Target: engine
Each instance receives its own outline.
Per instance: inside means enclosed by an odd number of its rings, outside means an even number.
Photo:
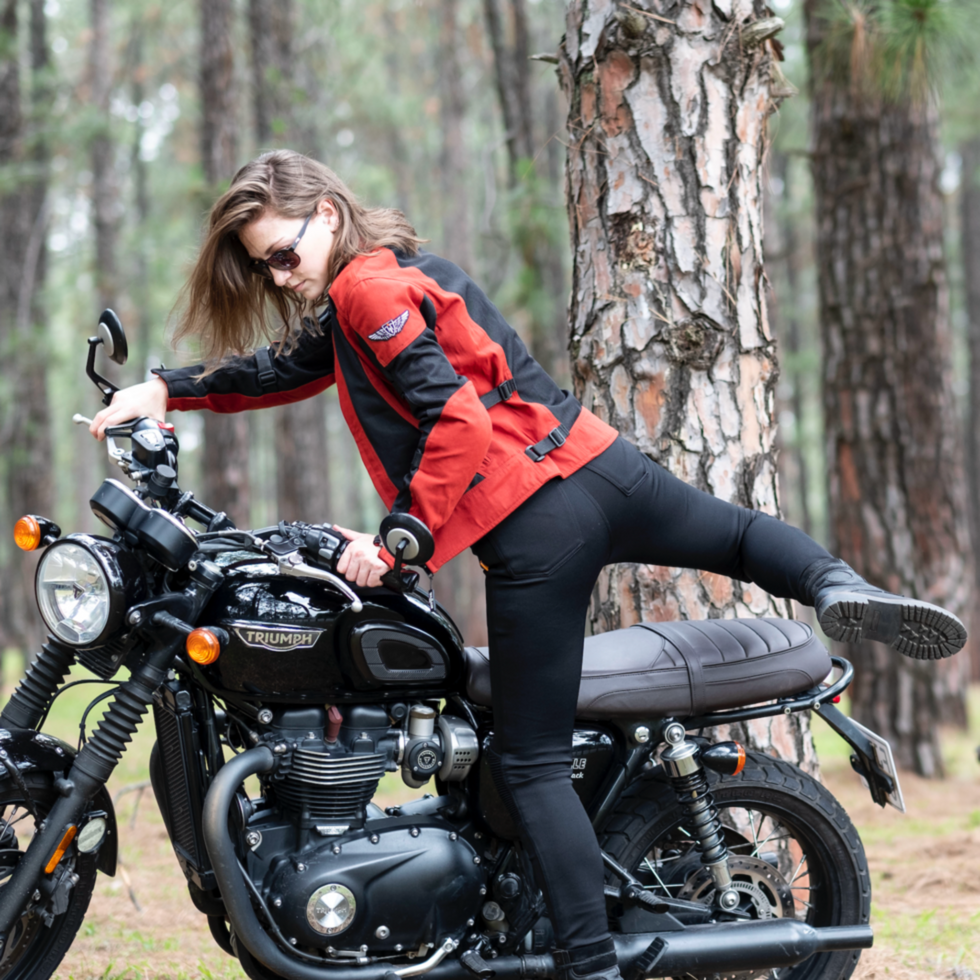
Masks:
[[[342,956],[391,955],[461,936],[479,915],[486,891],[486,875],[451,797],[428,797],[386,813],[370,802],[384,773],[400,770],[405,783],[418,788],[435,775],[447,783],[465,779],[478,756],[478,736],[464,720],[443,714],[428,704],[289,709],[266,713],[264,740],[282,760],[263,784],[263,799],[246,805],[244,838],[249,849],[247,869],[271,916],[288,942]]]

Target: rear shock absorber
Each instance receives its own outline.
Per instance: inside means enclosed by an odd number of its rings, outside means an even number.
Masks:
[[[63,682],[75,659],[75,650],[50,636],[20,682],[0,715],[0,727],[30,729],[35,728],[42,718],[52,696]]]
[[[733,887],[728,861],[728,850],[724,840],[724,832],[711,795],[705,770],[700,760],[701,750],[699,744],[687,740],[685,727],[677,722],[672,722],[664,727],[664,738],[670,746],[661,753],[661,759],[667,771],[678,801],[687,814],[688,828],[699,846],[702,864],[709,870],[716,887],[716,904],[724,911],[733,911],[739,905],[739,894]]]

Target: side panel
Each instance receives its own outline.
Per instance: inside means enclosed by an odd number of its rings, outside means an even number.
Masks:
[[[603,728],[583,725],[576,728],[573,734],[572,767],[573,786],[587,811],[604,784],[617,757],[617,743],[610,731]],[[483,819],[495,835],[504,839],[514,839],[518,836],[517,829],[497,788],[491,773],[487,749],[492,745],[492,732],[483,738],[480,762],[475,780],[478,794],[478,809]]]

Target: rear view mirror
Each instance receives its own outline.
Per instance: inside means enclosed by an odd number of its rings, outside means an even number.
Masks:
[[[128,355],[128,346],[124,330],[120,320],[116,313],[112,309],[107,309],[100,315],[97,333],[110,360],[120,365],[126,364]]]
[[[406,562],[417,565],[424,565],[433,555],[435,548],[434,540],[428,528],[421,520],[407,513],[395,513],[384,518],[380,526],[381,537],[385,547],[392,555],[399,556],[399,544],[405,543],[400,557]]]

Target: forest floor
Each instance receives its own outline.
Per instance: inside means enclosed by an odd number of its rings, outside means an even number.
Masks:
[[[872,872],[875,948],[864,952],[854,980],[980,980],[980,769],[975,752],[980,740],[980,690],[973,691],[973,732],[948,731],[943,738],[949,774],[945,781],[928,781],[903,773],[902,782],[908,813],[879,809],[849,767],[844,744],[823,725],[815,725],[824,781],[845,808],[862,835]],[[118,804],[122,873],[113,878],[100,875],[85,924],[55,976],[67,980],[171,980],[245,977],[238,964],[212,942],[205,920],[192,906],[150,789],[122,794]],[[109,786],[114,794],[147,778],[145,766],[152,740],[152,724],[143,724]],[[46,730],[74,742],[78,733],[71,731],[94,688],[82,687],[68,691]],[[389,775],[382,787],[387,803],[419,795]]]

